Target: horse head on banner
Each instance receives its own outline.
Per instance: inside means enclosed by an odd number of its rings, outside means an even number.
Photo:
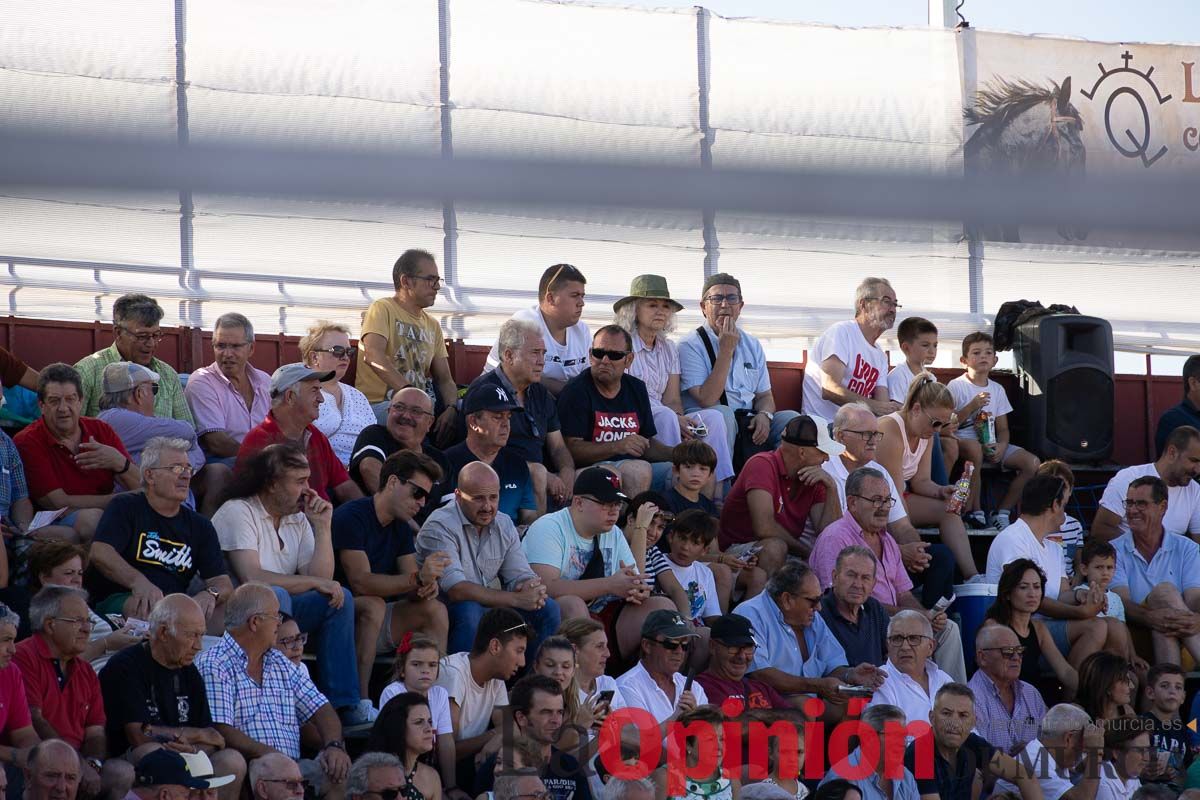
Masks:
[[[967,125],[976,127],[964,147],[965,168],[968,175],[1002,174],[1008,176],[1033,175],[1060,175],[1065,183],[1083,178],[1086,165],[1086,150],[1081,137],[1083,125],[1079,112],[1070,102],[1071,78],[1067,77],[1060,84],[1051,82],[1050,86],[1039,86],[1024,80],[997,79],[976,93],[973,107],[965,108],[963,113]],[[987,240],[1020,242],[1018,225],[984,225],[978,228],[968,228],[967,235]],[[1058,233],[1066,240],[1085,239],[1089,231],[1085,226],[1058,226]]]

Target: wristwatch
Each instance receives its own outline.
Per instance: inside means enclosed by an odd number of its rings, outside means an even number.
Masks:
[[[757,414],[761,414],[766,416],[769,421],[773,421],[773,412],[762,410],[757,412]]]
[[[98,773],[102,770],[103,765],[100,759],[93,757],[89,757],[84,759],[85,763],[86,763],[90,766]]]
[[[346,750],[344,742],[341,740],[333,740],[323,745],[322,750],[333,748],[341,750],[344,752]]]

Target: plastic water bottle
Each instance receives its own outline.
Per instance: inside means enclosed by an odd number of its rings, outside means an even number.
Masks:
[[[955,485],[955,490],[953,495],[947,502],[946,511],[955,514],[960,514],[965,504],[969,497],[971,481],[974,470],[974,466],[973,462],[968,461],[964,467],[962,475]]]

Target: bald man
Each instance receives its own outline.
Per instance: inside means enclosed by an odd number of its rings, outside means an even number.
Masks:
[[[76,800],[80,783],[82,766],[79,755],[69,744],[59,739],[46,739],[31,750],[25,772],[24,800]]]
[[[500,486],[498,475],[488,464],[476,461],[464,466],[458,476],[453,501],[430,514],[421,528],[416,540],[417,557],[420,562],[441,551],[450,557],[437,582],[449,608],[448,653],[469,651],[480,619],[489,608],[502,607],[516,609],[533,628],[537,639],[529,643],[529,652],[534,653],[541,640],[557,631],[561,613],[556,602],[547,596],[546,589],[529,564],[513,521],[506,515],[498,513]],[[498,577],[502,589],[489,588]]]

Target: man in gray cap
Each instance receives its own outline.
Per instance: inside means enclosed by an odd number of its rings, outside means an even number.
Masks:
[[[680,385],[685,409],[716,408],[726,416],[726,427],[732,443],[737,434],[739,421],[750,430],[754,445],[776,446],[785,426],[798,412],[777,409],[771,386],[764,349],[755,337],[739,329],[736,324],[744,305],[740,282],[727,273],[718,273],[705,279],[700,306],[706,323],[679,341]]]
[[[642,626],[641,658],[638,664],[618,678],[616,683],[629,706],[647,709],[663,726],[699,705],[706,705],[708,700],[704,689],[679,671],[687,657],[694,639],[700,637],[695,627],[674,610],[656,610],[647,616]]]
[[[155,399],[159,392],[160,380],[159,374],[139,364],[123,361],[107,364],[102,373],[99,419],[107,423],[117,432],[134,462],[140,464],[142,450],[151,438],[185,439],[189,444],[188,461],[193,471],[191,487],[199,511],[210,518],[219,506],[219,500],[233,473],[225,464],[207,465],[193,425],[187,421],[156,416]]]
[[[305,447],[310,470],[309,485],[324,500],[338,504],[362,497],[362,491],[351,479],[345,467],[334,453],[326,436],[313,425],[318,416],[322,397],[321,382],[331,379],[333,372],[317,372],[299,362],[280,366],[271,376],[271,409],[264,421],[246,434],[238,453],[236,470],[241,468],[247,457],[274,443],[290,441],[300,443]]]

